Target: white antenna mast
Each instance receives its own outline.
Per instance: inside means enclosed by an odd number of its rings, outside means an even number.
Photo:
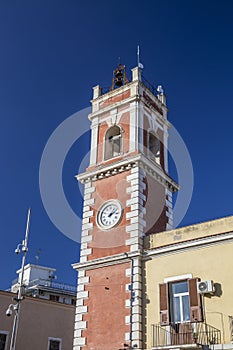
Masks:
[[[143,69],[144,67],[142,63],[140,63],[140,48],[138,44],[137,49],[137,64],[139,68]]]
[[[30,221],[30,217],[31,211],[29,207],[28,211],[26,228],[25,237],[21,244],[18,244],[17,248],[15,249],[15,253],[18,254],[22,251],[23,254],[21,268],[21,272],[19,286],[17,297],[15,299],[17,303],[15,304],[10,304],[6,312],[6,316],[11,316],[12,312],[12,308],[13,309],[15,313],[13,326],[11,338],[10,350],[15,350],[16,348],[16,340],[18,327],[20,304],[23,299],[23,294],[24,288],[23,284],[24,274],[24,270],[27,252],[28,250],[28,240]]]
[[[137,49],[137,64],[139,68],[140,60],[139,58],[140,54],[140,49],[138,44]]]

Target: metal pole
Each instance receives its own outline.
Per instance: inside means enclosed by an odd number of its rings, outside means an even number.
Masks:
[[[24,242],[23,240],[22,245],[22,249],[23,255],[21,267],[21,272],[20,281],[17,298],[17,303],[14,307],[15,313],[13,326],[11,339],[10,350],[15,350],[16,336],[17,338],[18,322],[19,318],[20,304],[22,300],[23,288],[24,269],[25,265],[26,256],[28,249],[27,245],[28,243],[28,238],[30,222],[30,212],[31,214],[30,207],[28,211],[28,212],[26,229]]]

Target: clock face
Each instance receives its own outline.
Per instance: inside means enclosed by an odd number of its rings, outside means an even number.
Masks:
[[[110,200],[103,204],[99,210],[97,217],[97,223],[100,228],[103,229],[107,230],[114,227],[115,226],[120,222],[122,215],[122,207],[119,201],[114,200]]]

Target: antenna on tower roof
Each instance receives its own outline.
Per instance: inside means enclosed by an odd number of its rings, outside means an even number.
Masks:
[[[142,63],[140,61],[140,48],[138,44],[137,49],[137,64],[139,68],[143,69],[144,67]]]

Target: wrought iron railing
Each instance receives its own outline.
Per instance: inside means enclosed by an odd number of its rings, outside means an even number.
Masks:
[[[156,96],[157,94],[157,88],[153,85],[142,75],[142,82],[152,93],[152,94]]]
[[[77,288],[76,286],[60,282],[56,282],[48,280],[42,279],[36,279],[31,281],[25,286],[27,290],[28,289],[31,288],[35,286],[39,287],[39,286],[43,287],[47,287],[51,288],[58,289],[65,291],[76,292]],[[12,285],[17,283],[18,281],[17,279],[12,282]]]
[[[157,87],[156,87],[152,84],[142,75],[141,78],[142,83],[147,87],[147,89],[151,91],[154,96],[155,94],[156,98],[158,93],[157,91]],[[102,87],[101,88],[101,95],[103,95],[109,92],[115,90],[111,88],[111,86],[106,87],[106,86]],[[127,84],[128,83],[124,84],[127,85]],[[128,82],[130,82],[129,80]]]
[[[27,288],[30,287],[37,285],[40,286],[48,287],[56,289],[58,289],[66,291],[76,292],[77,287],[69,284],[68,284],[60,282],[55,281],[57,282],[41,279],[37,279],[30,281],[28,285],[27,284]]]
[[[111,87],[101,87],[101,95],[103,95],[111,91]]]
[[[183,323],[170,325],[168,326],[152,325],[152,347],[160,347],[172,345],[184,345],[193,344],[206,345],[221,344],[221,334],[219,330],[212,326],[205,323],[200,322],[198,323]]]

